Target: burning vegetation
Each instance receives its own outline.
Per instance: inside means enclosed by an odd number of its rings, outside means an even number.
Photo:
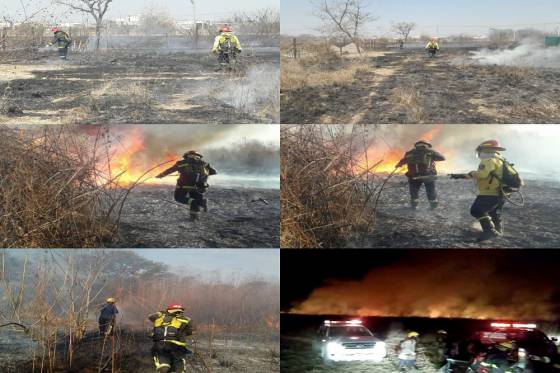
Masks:
[[[20,130],[3,127],[0,143],[2,154],[0,226],[1,247],[74,247],[143,246],[161,247],[176,246],[211,246],[248,247],[258,241],[259,247],[278,246],[275,242],[278,234],[265,226],[277,226],[279,211],[277,192],[274,185],[254,182],[261,176],[272,179],[278,172],[278,152],[276,144],[256,139],[230,143],[232,133],[251,130],[241,127],[209,128],[205,125],[188,128],[171,127],[163,131],[141,127],[125,127],[117,129],[102,127],[25,128]],[[154,178],[158,173],[171,166],[189,149],[207,150],[209,159],[219,170],[222,188],[210,189],[215,193],[210,214],[215,216],[189,234],[179,225],[185,222],[189,207],[171,201],[175,177],[162,180]],[[168,232],[169,242],[161,242],[162,231]],[[243,180],[244,188],[238,187],[234,180]],[[151,214],[154,220],[145,219]],[[178,224],[170,224],[175,218]],[[151,229],[143,229],[148,223]],[[201,232],[209,229],[208,235]]]
[[[555,173],[550,166],[557,157],[552,151],[554,145],[548,139],[555,138],[556,128],[549,126],[486,126],[358,125],[349,126],[333,125],[286,126],[282,131],[281,168],[282,196],[282,247],[510,247],[555,247],[560,239],[554,227],[558,206],[553,196],[559,188]],[[475,146],[491,138],[498,138],[507,148],[502,155],[516,166],[526,183],[521,192],[508,196],[504,209],[505,234],[499,239],[486,243],[476,243],[477,228],[469,212],[478,191],[471,181],[452,180],[449,175],[459,173],[466,173],[477,169],[479,161],[474,153]],[[429,202],[421,185],[418,209],[410,209],[409,179],[404,175],[408,167],[395,168],[397,164],[418,140],[431,141],[434,150],[444,154],[445,160],[436,163],[437,174],[428,179],[435,182],[438,203],[431,211],[425,207]],[[540,154],[535,157],[533,149],[539,147]]]

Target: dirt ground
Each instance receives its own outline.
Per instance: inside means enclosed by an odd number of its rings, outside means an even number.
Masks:
[[[239,58],[238,73],[216,71],[217,58],[209,53],[199,53],[159,51],[111,50],[95,54],[71,54],[68,61],[59,61],[55,51],[46,51],[35,54],[33,58],[0,59],[0,106],[5,106],[0,118],[0,123],[13,124],[72,124],[168,123],[279,123],[278,89],[279,53],[275,48],[261,48],[245,53]],[[262,81],[269,82],[263,86]]]
[[[429,58],[424,51],[414,50],[377,54],[366,58],[365,62],[353,62],[361,66],[351,78],[331,84],[328,80],[313,86],[305,85],[292,87],[288,90],[282,85],[281,100],[281,122],[291,124],[314,123],[428,123],[473,124],[508,123],[512,124],[531,123],[560,123],[560,105],[557,99],[560,89],[560,69],[540,69],[534,68],[475,64],[470,59],[469,50],[463,49],[445,50],[436,58]],[[304,68],[311,73],[318,67],[311,65]],[[292,67],[283,64],[282,71]],[[344,66],[348,72],[351,66]]]
[[[417,211],[409,209],[409,197],[407,184],[405,176],[394,176],[381,197],[376,229],[361,239],[350,242],[348,246],[420,248],[557,248],[560,244],[560,232],[557,227],[560,216],[560,203],[557,197],[560,192],[560,184],[556,182],[527,180],[523,192],[525,199],[525,207],[516,207],[507,202],[502,213],[505,226],[505,236],[486,243],[477,243],[476,238],[480,232],[480,226],[470,214],[470,207],[476,196],[476,189],[470,180],[452,180],[442,175],[436,183],[441,205],[434,211],[430,210],[423,186],[421,192],[421,202]],[[516,196],[514,201],[519,202]]]
[[[201,213],[200,220],[193,222],[189,221],[189,208],[176,203],[173,198],[174,186],[170,186],[141,186],[133,190],[126,203],[122,216],[119,246],[131,248],[138,247],[185,248],[275,248],[279,247],[279,219],[280,213],[279,190],[267,189],[229,189],[211,186],[206,194],[208,201],[208,213]]]

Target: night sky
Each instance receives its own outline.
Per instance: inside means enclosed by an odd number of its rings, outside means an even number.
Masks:
[[[558,280],[560,253],[555,250],[350,250],[283,250],[281,254],[282,311],[306,314],[342,314],[347,313],[374,316],[414,316],[488,318],[504,317],[532,319],[558,319],[560,314],[560,284]]]

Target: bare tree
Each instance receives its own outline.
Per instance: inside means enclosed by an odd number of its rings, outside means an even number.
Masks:
[[[377,19],[371,13],[366,12],[365,0],[317,0],[315,3],[315,11],[317,16],[332,26],[341,33],[345,35],[356,45],[358,53],[362,54],[359,41],[361,31],[364,25]]]
[[[84,13],[89,14],[94,18],[96,25],[96,50],[99,49],[103,22],[104,17],[108,9],[109,5],[114,0],[55,0],[55,2],[59,4],[64,5],[70,8]]]
[[[394,32],[401,36],[403,41],[403,44],[406,44],[408,38],[410,34],[414,29],[416,26],[416,24],[411,22],[397,22],[399,23],[394,23],[392,26]]]

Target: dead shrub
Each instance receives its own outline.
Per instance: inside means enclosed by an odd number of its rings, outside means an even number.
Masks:
[[[308,125],[284,127],[281,133],[282,146],[281,153],[281,206],[282,210],[281,223],[281,246],[285,248],[309,248],[342,247],[357,234],[368,232],[375,223],[375,214],[379,198],[387,181],[392,175],[387,176],[374,174],[376,164],[367,159],[368,139],[368,126]],[[358,160],[358,156],[364,156],[365,163]]]
[[[18,130],[2,127],[0,134],[0,247],[37,247],[41,248],[56,247],[99,247],[116,239],[120,211],[127,191],[121,188],[116,180],[102,179],[103,174],[98,168],[100,153],[96,141],[88,142],[83,136],[67,127],[59,128],[45,128],[41,131],[33,130]]]

